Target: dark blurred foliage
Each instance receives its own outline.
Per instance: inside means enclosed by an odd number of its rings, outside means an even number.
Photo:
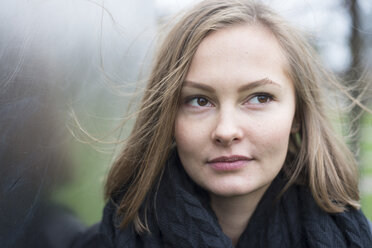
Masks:
[[[61,102],[64,94],[63,89],[50,82],[54,79],[53,72],[48,70],[48,58],[36,57],[32,53],[18,54],[17,46],[2,52],[0,71],[1,78],[0,91],[0,176],[0,241],[1,247],[66,247],[66,244],[82,227],[69,210],[50,202],[51,193],[67,179],[71,170],[68,156],[66,152],[69,136],[62,120],[66,118],[67,110]]]
[[[99,126],[104,121],[113,125],[109,118],[121,116],[128,99],[123,99],[116,91],[116,86],[122,86],[127,82],[133,82],[137,77],[139,69],[153,36],[143,31],[145,25],[151,26],[154,20],[152,2],[148,0],[133,2],[110,1],[103,3],[88,0],[76,1],[70,0],[62,1],[56,0],[44,1],[10,0],[4,2],[0,11],[0,195],[0,247],[68,247],[75,236],[85,228],[71,210],[56,201],[56,192],[76,179],[76,163],[72,155],[75,141],[72,132],[78,132],[76,121],[70,117],[72,109],[79,119],[89,119],[81,125],[92,127]],[[82,194],[95,194],[92,190],[88,192],[82,190],[76,193],[76,199]],[[92,168],[89,164],[78,164],[88,170]],[[149,6],[139,13],[135,12],[142,6]],[[105,116],[91,120],[85,116]],[[145,39],[138,34],[145,33]],[[120,25],[125,22],[126,28]],[[114,78],[108,78],[107,74]]]

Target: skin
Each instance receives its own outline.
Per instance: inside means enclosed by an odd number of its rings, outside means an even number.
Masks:
[[[211,199],[211,205],[223,230],[232,240],[236,244],[263,194],[282,168],[287,153],[289,138],[292,129],[295,111],[295,94],[293,84],[287,76],[288,63],[280,46],[274,35],[267,29],[259,25],[240,24],[210,33],[200,44],[193,58],[182,89],[182,101],[175,121],[175,138],[179,155],[185,171],[196,183],[209,192]],[[227,157],[235,161],[221,161],[213,163],[213,159]]]

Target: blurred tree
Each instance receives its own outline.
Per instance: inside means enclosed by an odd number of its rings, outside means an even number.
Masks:
[[[344,0],[344,4],[350,16],[351,24],[350,26],[349,45],[351,56],[351,62],[345,72],[344,78],[347,85],[345,85],[351,89],[351,94],[353,98],[357,99],[365,106],[367,102],[363,95],[368,86],[366,83],[367,81],[362,79],[365,66],[363,62],[363,54],[365,50],[365,38],[362,32],[362,15],[360,6],[357,0]],[[350,123],[349,124],[349,128],[351,136],[350,143],[350,147],[358,160],[359,157],[359,143],[361,134],[360,129],[360,122],[364,113],[364,112],[358,105],[351,103],[351,108],[349,116]]]

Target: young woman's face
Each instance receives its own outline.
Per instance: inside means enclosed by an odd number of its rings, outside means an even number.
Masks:
[[[282,167],[287,153],[289,138],[295,111],[295,96],[293,84],[286,75],[287,61],[275,37],[266,29],[260,26],[250,25],[236,25],[209,34],[200,44],[194,56],[182,90],[182,98],[181,105],[176,118],[175,129],[175,138],[179,155],[184,168],[190,177],[198,184],[211,193],[220,196],[233,196],[264,192]]]

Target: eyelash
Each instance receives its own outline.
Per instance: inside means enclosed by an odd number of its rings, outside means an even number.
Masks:
[[[214,105],[207,97],[203,96],[189,96],[185,101],[185,103],[193,107],[210,107],[214,106]],[[244,101],[245,104],[255,98],[261,97],[265,97],[268,99],[264,102],[259,102],[258,98],[257,100],[258,102],[252,104],[257,105],[266,104],[274,100],[274,97],[270,94],[262,92],[257,93],[253,94],[255,95],[249,96],[248,100]],[[197,101],[200,100],[204,100],[206,101],[206,105],[210,105],[209,106],[201,105],[199,104],[201,103],[197,103],[197,106],[190,103],[195,100]],[[212,106],[210,106],[211,104]]]

